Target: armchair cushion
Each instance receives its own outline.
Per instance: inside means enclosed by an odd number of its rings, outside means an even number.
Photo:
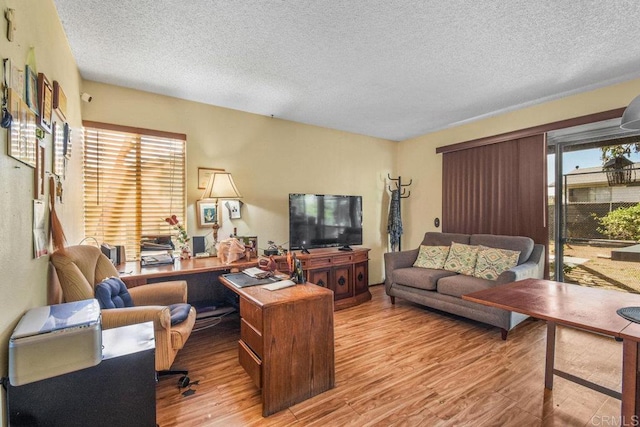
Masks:
[[[173,326],[183,322],[188,318],[191,309],[191,305],[186,303],[181,303],[177,304],[173,304],[169,306],[170,313],[171,317],[171,325]]]
[[[101,309],[108,309],[128,307],[134,307],[133,301],[124,282],[119,277],[108,278],[96,285],[95,290],[95,296],[99,303]]]

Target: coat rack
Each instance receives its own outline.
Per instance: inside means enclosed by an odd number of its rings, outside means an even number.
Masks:
[[[398,213],[398,217],[401,218],[401,205],[400,201],[403,199],[409,198],[411,193],[409,189],[407,192],[407,188],[413,183],[411,178],[408,184],[402,184],[402,177],[398,175],[398,178],[391,178],[390,174],[388,174],[388,179],[395,182],[396,190],[398,190],[400,200],[398,202],[398,208],[397,206]],[[398,239],[398,250],[401,251],[401,233]],[[389,184],[388,188],[391,193],[393,190]]]

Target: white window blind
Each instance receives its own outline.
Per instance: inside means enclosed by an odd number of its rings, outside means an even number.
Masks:
[[[170,225],[163,220],[174,213],[185,226],[185,167],[186,135],[176,134],[85,121],[84,176],[84,211],[85,235],[94,237],[100,242],[125,246],[127,260],[140,259],[140,239],[145,236],[177,234]]]

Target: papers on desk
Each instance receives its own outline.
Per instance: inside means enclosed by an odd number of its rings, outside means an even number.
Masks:
[[[245,274],[251,277],[261,279],[266,278],[272,276],[272,272],[266,271],[256,267],[252,267],[254,268],[249,268],[242,271]]]
[[[291,280],[287,279],[288,280],[283,280],[270,284],[265,285],[261,288],[273,291],[289,287],[294,286],[297,284]]]
[[[173,264],[174,260],[173,256],[169,254],[165,253],[163,254],[149,255],[145,255],[141,256],[141,266],[143,267],[148,266],[152,266],[169,264]]]
[[[242,272],[240,273],[228,273],[222,275],[228,282],[237,287],[240,288],[262,285],[264,289],[273,290],[281,289],[296,285],[292,280],[281,280],[277,277],[258,278],[250,276]]]
[[[239,273],[229,273],[221,275],[230,283],[239,288],[273,283],[278,279],[268,278],[258,278],[252,277],[247,274],[241,272]]]

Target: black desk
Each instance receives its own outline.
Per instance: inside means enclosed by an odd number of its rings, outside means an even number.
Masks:
[[[96,366],[24,385],[7,387],[7,402],[10,426],[106,426],[156,427],[155,378],[155,346],[152,322],[140,324],[102,331],[103,347],[103,360]]]

